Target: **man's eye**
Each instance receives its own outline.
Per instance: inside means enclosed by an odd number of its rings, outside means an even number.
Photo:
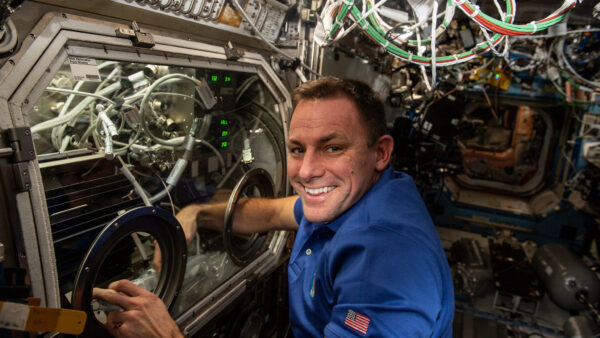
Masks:
[[[342,148],[338,146],[329,146],[328,148],[327,146],[327,151],[330,152],[337,152],[342,150]]]
[[[295,147],[297,148],[292,148],[288,151],[292,154],[301,154],[305,151],[301,148],[299,148]]]

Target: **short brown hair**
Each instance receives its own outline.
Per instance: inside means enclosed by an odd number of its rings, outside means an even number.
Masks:
[[[293,91],[292,97],[294,108],[303,100],[312,100],[344,96],[352,100],[358,109],[361,118],[366,125],[369,134],[368,145],[371,146],[386,132],[386,123],[384,105],[382,101],[369,85],[361,81],[349,79],[342,79],[334,77],[322,77],[322,78],[302,84]]]

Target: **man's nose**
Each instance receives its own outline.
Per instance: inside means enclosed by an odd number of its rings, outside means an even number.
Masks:
[[[298,174],[299,178],[304,181],[308,181],[313,178],[322,176],[325,172],[321,156],[316,152],[311,150],[307,150],[304,155]]]

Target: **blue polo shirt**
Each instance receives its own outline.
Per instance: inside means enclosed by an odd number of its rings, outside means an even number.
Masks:
[[[295,337],[451,337],[454,308],[453,284],[445,254],[434,226],[412,179],[407,175],[388,168],[372,188],[352,207],[331,223],[311,223],[304,218],[300,199],[295,203],[294,213],[299,226],[288,268],[291,325]]]

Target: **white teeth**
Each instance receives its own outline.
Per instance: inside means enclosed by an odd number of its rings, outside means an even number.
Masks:
[[[310,194],[317,194],[326,193],[334,189],[333,185],[328,187],[324,187],[315,189],[312,189],[305,187],[305,191]]]

